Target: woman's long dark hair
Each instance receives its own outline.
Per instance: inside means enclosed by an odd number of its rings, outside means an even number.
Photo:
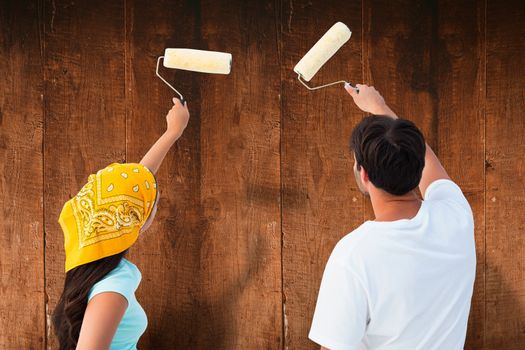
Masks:
[[[63,292],[55,309],[52,317],[55,333],[59,340],[60,346],[60,350],[66,350],[75,349],[77,344],[84,315],[87,305],[89,292],[93,286],[110,272],[117,267],[121,260],[127,251],[97,260],[87,264],[81,265],[67,272],[66,274]]]

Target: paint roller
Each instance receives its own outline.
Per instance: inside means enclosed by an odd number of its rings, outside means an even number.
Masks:
[[[343,22],[337,22],[325,33],[297,64],[294,68],[294,72],[298,73],[298,79],[308,90],[315,90],[341,83],[345,84],[349,84],[359,92],[359,90],[349,82],[342,80],[314,87],[311,87],[307,84],[320,69],[351,37],[351,31]]]
[[[232,55],[228,53],[213,51],[179,48],[167,48],[165,51],[164,56],[160,56],[157,61],[156,75],[174,91],[180,96],[180,100],[184,105],[185,101],[182,94],[176,89],[165,79],[159,74],[159,68],[161,60],[163,61],[163,66],[167,68],[184,70],[204,73],[219,74],[229,74],[231,70],[232,60]]]

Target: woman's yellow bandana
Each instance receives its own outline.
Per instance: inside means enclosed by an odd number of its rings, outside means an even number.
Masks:
[[[149,216],[155,203],[157,192],[157,185],[153,174],[143,165],[136,163],[130,163],[124,164],[114,163],[94,174],[90,175],[87,182],[78,194],[65,203],[60,215],[59,219],[64,235],[64,244],[66,257],[65,266],[66,272],[78,266],[106,257],[117,254],[129,248],[137,239],[141,228]]]

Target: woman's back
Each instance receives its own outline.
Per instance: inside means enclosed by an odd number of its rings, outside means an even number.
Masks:
[[[106,292],[115,292],[125,297],[127,301],[128,305],[111,343],[110,349],[135,349],[140,337],[146,329],[147,325],[147,317],[143,309],[135,297],[135,292],[141,280],[141,273],[135,265],[126,259],[123,258],[117,267],[108,274],[91,288],[88,298],[88,302],[98,294]]]

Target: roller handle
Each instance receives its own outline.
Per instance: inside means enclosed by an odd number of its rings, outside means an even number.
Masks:
[[[302,75],[298,72],[298,78],[299,82],[307,88],[307,89],[312,91],[339,84],[344,84],[345,86],[347,85],[355,89],[357,94],[358,92],[359,94],[359,89],[350,82],[344,81],[346,80],[341,80],[322,85],[313,87],[310,87],[303,79]]]
[[[159,70],[160,62],[164,57],[165,56],[161,56],[157,58],[156,75],[167,85],[174,91],[178,94],[180,98],[179,99],[183,105],[184,105],[186,101],[183,97],[181,93],[176,89],[165,79],[160,75]]]

